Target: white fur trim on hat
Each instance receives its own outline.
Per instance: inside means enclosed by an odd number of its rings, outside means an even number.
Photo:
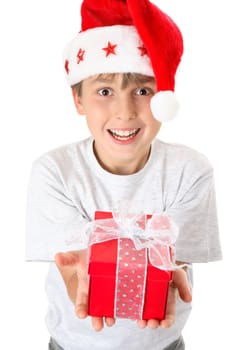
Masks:
[[[91,76],[102,73],[128,73],[130,67],[130,72],[138,73],[150,76],[154,76],[154,74],[149,57],[146,53],[146,50],[134,26],[118,25],[103,27],[99,27],[81,32],[68,44],[64,51],[64,63],[66,70],[68,84],[71,86]],[[112,52],[108,51],[108,47],[112,47]]]
[[[173,91],[160,91],[153,96],[150,103],[151,103],[151,110],[154,117],[160,122],[169,121],[175,118],[178,112],[179,108],[179,102],[176,96]]]

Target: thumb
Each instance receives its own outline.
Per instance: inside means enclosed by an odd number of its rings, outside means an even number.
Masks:
[[[76,299],[75,303],[76,313],[79,318],[84,318],[87,316],[88,310],[88,276],[86,268],[86,266],[78,265],[77,270],[77,275],[78,283],[77,288]]]
[[[179,292],[180,298],[185,302],[190,302],[192,301],[192,297],[191,286],[188,279],[187,273],[183,268],[176,270],[173,273],[173,286],[177,288]]]

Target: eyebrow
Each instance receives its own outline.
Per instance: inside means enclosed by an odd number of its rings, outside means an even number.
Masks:
[[[152,83],[154,82],[154,78],[152,77],[140,77],[142,78],[138,78],[137,81],[138,82],[141,84],[149,82],[153,82]]]

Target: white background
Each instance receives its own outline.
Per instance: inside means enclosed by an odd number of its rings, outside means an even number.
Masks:
[[[41,154],[52,148],[78,140],[88,135],[85,125],[85,118],[77,116],[73,106],[70,91],[65,81],[65,76],[62,64],[62,50],[66,43],[76,35],[80,28],[79,19],[79,6],[81,2],[77,0],[42,0],[38,1],[26,0],[9,0],[0,3],[0,158],[1,170],[0,195],[1,205],[1,276],[0,298],[1,342],[6,350],[10,349],[38,350],[47,349],[48,336],[44,323],[46,304],[44,289],[44,281],[47,268],[46,264],[28,263],[24,262],[25,226],[25,206],[27,185],[32,161]],[[185,53],[177,77],[177,93],[181,102],[181,108],[178,119],[163,126],[159,137],[164,140],[184,143],[204,153],[211,161],[215,169],[216,186],[220,228],[224,258],[222,262],[195,265],[195,274],[194,309],[184,331],[188,350],[205,349],[222,349],[225,342],[225,348],[231,348],[232,318],[232,233],[232,149],[232,125],[233,111],[232,104],[233,60],[231,31],[233,30],[230,0],[195,0],[157,0],[157,4],[174,18],[182,30],[185,43]]]

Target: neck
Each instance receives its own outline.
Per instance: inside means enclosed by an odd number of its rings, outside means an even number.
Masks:
[[[115,160],[113,164],[113,162],[108,162],[107,158],[106,160],[105,160],[100,157],[99,157],[98,153],[95,148],[94,144],[93,150],[95,155],[98,162],[101,166],[102,168],[111,173],[117,175],[131,175],[138,172],[139,171],[144,167],[147,162],[150,155],[151,148],[145,153],[140,157],[135,160],[130,161],[127,159],[123,159]]]

